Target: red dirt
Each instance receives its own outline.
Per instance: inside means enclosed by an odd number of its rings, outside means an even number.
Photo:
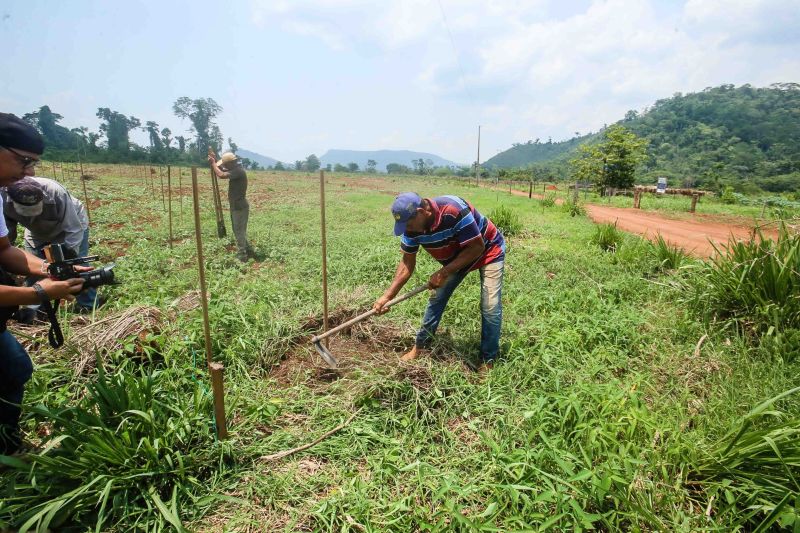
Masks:
[[[753,227],[717,222],[706,219],[702,221],[670,219],[654,213],[632,208],[609,207],[590,204],[586,206],[587,214],[596,223],[615,223],[619,229],[641,235],[651,240],[656,239],[659,234],[667,241],[682,248],[687,252],[698,257],[708,257],[715,255],[714,244],[718,247],[727,244],[731,236],[737,240],[750,240],[753,236]],[[764,230],[765,235],[775,231]]]
[[[743,224],[731,223],[723,220],[731,217],[714,217],[710,215],[692,215],[693,220],[669,218],[651,211],[644,211],[640,209],[604,206],[593,204],[585,204],[587,215],[596,223],[615,223],[620,230],[641,235],[651,240],[655,240],[659,234],[668,242],[683,249],[689,254],[699,257],[710,257],[715,255],[714,244],[718,247],[727,244],[731,236],[738,240],[748,240],[753,237],[753,227]],[[762,228],[763,234],[777,239],[777,231],[773,228]],[[528,197],[527,191],[512,190],[513,195]],[[541,195],[533,194],[533,198],[542,199]],[[562,204],[564,199],[557,199],[556,204]]]

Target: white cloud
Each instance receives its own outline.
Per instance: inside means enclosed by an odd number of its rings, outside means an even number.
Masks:
[[[419,58],[417,73],[412,82],[443,104],[436,107],[475,118],[497,134],[498,149],[528,138],[569,137],[576,131],[588,132],[620,118],[627,109],[641,108],[678,91],[687,92],[725,83],[761,85],[781,81],[797,81],[799,71],[800,13],[796,0],[688,0],[683,4],[645,0],[592,0],[582,7],[565,7],[554,0],[510,1],[462,0],[388,0],[380,3],[357,0],[296,0],[280,2],[254,2],[253,19],[260,22],[268,19],[297,34],[321,39],[327,46],[339,50],[365,45],[387,54],[407,53]],[[472,146],[459,148],[451,157],[468,160]],[[394,131],[383,138],[387,142],[405,137]],[[441,117],[434,117],[433,123],[446,123]],[[453,146],[440,140],[438,146]]]

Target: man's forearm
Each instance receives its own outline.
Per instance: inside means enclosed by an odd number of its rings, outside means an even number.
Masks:
[[[456,258],[443,268],[448,274],[453,274],[470,265],[480,258],[484,251],[484,245],[482,237],[481,239],[475,241],[466,248],[460,252]]]
[[[0,265],[7,271],[13,274],[42,277],[46,277],[48,272],[42,272],[44,261],[41,259],[23,250],[12,246],[9,246],[4,249],[0,250]]]
[[[410,268],[404,261],[400,261],[396,270],[394,278],[388,289],[384,292],[384,297],[390,299],[394,298],[411,277],[413,273],[413,268]]]
[[[21,287],[0,285],[0,307],[8,307],[16,305],[31,305],[41,303],[41,301],[36,291],[33,287]]]

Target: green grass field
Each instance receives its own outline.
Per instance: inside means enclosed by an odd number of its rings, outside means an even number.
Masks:
[[[686,258],[679,270],[660,270],[646,243],[629,235],[614,254],[590,243],[596,229],[589,219],[506,194],[436,179],[329,177],[327,203],[330,307],[337,321],[367,309],[389,283],[400,255],[389,209],[394,193],[414,189],[424,196],[457,193],[485,213],[501,205],[518,214],[524,230],[508,240],[501,363],[483,378],[465,364],[476,357],[480,331],[478,274],[474,272],[456,292],[443,320],[433,358],[401,366],[396,357],[410,347],[426,303],[420,296],[332,341],[331,350],[342,358],[342,372],[331,376],[307,341],[322,317],[318,179],[315,175],[250,172],[250,236],[263,261],[239,265],[229,241],[216,238],[207,170],[201,170],[204,248],[207,260],[214,358],[224,363],[230,440],[215,441],[200,310],[176,311],[170,303],[198,287],[188,173],[183,169],[183,213],[173,195],[176,243],[170,250],[160,192],[155,196],[138,178],[103,175],[88,182],[92,211],[92,250],[116,262],[120,285],[105,291],[114,296],[99,317],[136,305],[155,306],[165,315],[159,329],[125,341],[125,347],[103,357],[98,369],[75,375],[76,347],[52,351],[43,339],[30,351],[37,367],[25,399],[24,429],[30,442],[46,446],[31,463],[9,462],[1,473],[0,527],[48,527],[55,531],[170,529],[197,531],[436,531],[725,530],[798,525],[800,459],[795,455],[776,461],[757,436],[747,449],[735,433],[789,425],[772,441],[799,436],[800,397],[792,393],[769,405],[768,414],[745,417],[761,403],[797,385],[800,361],[760,351],[734,330],[705,326],[685,302],[700,264]],[[312,441],[356,414],[350,424],[310,449],[275,462],[262,457]],[[437,268],[422,252],[411,289]],[[752,487],[789,485],[778,497]]]

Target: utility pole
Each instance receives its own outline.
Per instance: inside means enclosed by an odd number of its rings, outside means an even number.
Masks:
[[[478,129],[478,143],[477,148],[476,171],[476,186],[479,186],[480,164],[480,133],[481,127],[479,124]]]

